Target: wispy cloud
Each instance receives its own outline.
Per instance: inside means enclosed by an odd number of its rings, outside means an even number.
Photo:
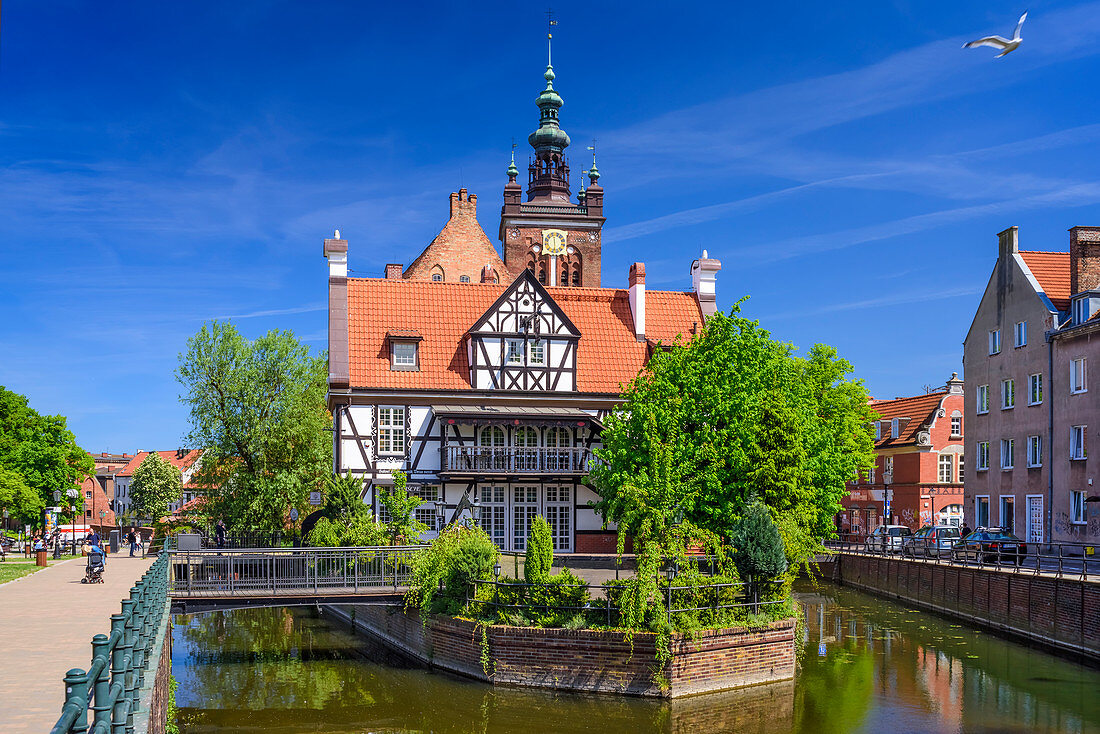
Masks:
[[[327,309],[328,305],[323,302],[314,304],[288,308],[261,310],[238,314],[220,316],[214,317],[219,320],[244,319],[304,313],[323,311]]]
[[[873,308],[879,308],[973,296],[981,293],[983,289],[974,287],[959,287],[951,289],[915,292],[870,299],[865,299],[835,304],[815,305],[812,310],[813,314],[817,315]],[[770,320],[779,320],[795,318],[806,318],[807,310],[801,310],[768,315]]]

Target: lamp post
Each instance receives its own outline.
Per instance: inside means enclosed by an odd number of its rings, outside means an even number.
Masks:
[[[446,515],[446,507],[443,501],[440,500],[435,503],[435,513],[437,533],[442,533],[445,527]]]

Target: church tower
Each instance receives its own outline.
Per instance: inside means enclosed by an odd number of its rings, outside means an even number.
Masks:
[[[535,100],[540,112],[538,129],[527,138],[534,151],[528,169],[527,201],[522,201],[523,190],[517,179],[519,172],[514,156],[507,170],[508,182],[505,186],[499,234],[506,268],[515,276],[529,267],[541,283],[551,286],[570,286],[599,287],[601,283],[601,229],[605,219],[603,215],[603,189],[599,185],[594,151],[592,167],[586,174],[590,182],[587,190],[581,184],[576,203],[571,198],[569,162],[564,153],[571,140],[560,126],[559,113],[564,101],[552,85],[555,77],[548,49],[548,65],[544,74],[547,86]]]

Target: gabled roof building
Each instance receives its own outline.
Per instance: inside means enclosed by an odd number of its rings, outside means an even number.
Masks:
[[[550,522],[555,552],[614,551],[615,540],[588,504],[597,497],[584,482],[594,449],[600,445],[601,419],[619,403],[620,389],[637,375],[655,349],[678,338],[689,339],[715,311],[715,279],[721,263],[704,255],[691,264],[691,291],[647,291],[645,265],[636,262],[625,275],[627,287],[601,288],[601,241],[603,195],[595,162],[586,174],[590,184],[573,199],[565,148],[570,144],[557,116],[562,104],[548,66],[545,88],[538,98],[540,126],[528,139],[533,148],[525,203],[514,158],[508,169],[499,231],[503,256],[499,256],[476,221],[476,196],[464,190],[451,194],[450,221],[408,268],[389,264],[385,278],[348,278],[348,241],[337,236],[322,243],[329,270],[329,405],[334,419],[334,471],[358,473],[364,479],[364,498],[381,516],[377,488],[392,486],[394,470],[407,473],[409,490],[423,499],[418,518],[437,529],[437,508],[450,520],[465,500],[478,503],[481,524],[501,549],[524,551],[531,519],[540,514]]]
[[[1100,227],[1071,227],[1068,251],[1021,251],[1016,226],[999,233],[997,261],[963,345],[967,385],[965,415],[967,423],[966,454],[974,458],[965,481],[965,512],[972,526],[1004,526],[1031,543],[1067,542],[1092,544],[1100,540],[1100,493],[1094,485],[1096,471],[1087,454],[1091,437],[1100,427],[1100,402],[1089,396],[1088,365],[1100,363],[1100,306]]]

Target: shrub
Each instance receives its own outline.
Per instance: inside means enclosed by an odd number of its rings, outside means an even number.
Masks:
[[[530,584],[543,582],[548,579],[552,567],[553,557],[553,549],[550,526],[546,519],[540,515],[534,518],[530,527],[525,558],[524,575],[525,581]]]
[[[745,513],[735,528],[731,538],[734,549],[733,560],[741,577],[749,580],[755,590],[759,591],[763,582],[781,576],[787,569],[787,561],[781,537],[767,507],[758,500],[753,500],[746,509]]]
[[[317,522],[307,537],[307,544],[318,547],[357,547],[383,545],[386,538],[386,530],[384,526],[376,522],[367,515],[353,516],[349,521],[335,520],[323,517]]]
[[[528,582],[522,583],[508,577],[501,577],[497,585],[488,584],[479,586],[476,599],[481,602],[493,602],[477,604],[474,610],[480,616],[493,622],[517,626],[561,627],[570,624],[576,625],[575,618],[579,615],[583,616],[590,599],[586,583],[566,568],[561,573],[547,577],[544,581],[536,583]]]
[[[499,552],[486,533],[479,527],[469,528],[454,525],[440,534],[426,549],[417,552],[410,562],[412,575],[407,603],[418,606],[424,614],[435,613],[456,614],[465,610],[467,593],[472,579],[488,579],[491,575],[492,569],[499,557]],[[439,586],[441,580],[445,587],[441,594]]]

